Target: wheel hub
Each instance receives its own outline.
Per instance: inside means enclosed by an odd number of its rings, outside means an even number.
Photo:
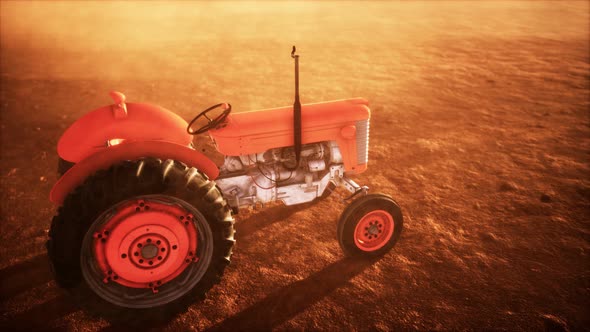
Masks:
[[[159,252],[159,248],[156,246],[152,244],[150,244],[143,246],[141,249],[141,254],[143,258],[147,259],[151,259],[157,256]],[[160,256],[159,260],[162,260],[162,257]]]
[[[118,208],[109,219],[94,235],[94,253],[100,269],[103,273],[105,284],[112,281],[125,286],[135,288],[151,288],[156,293],[158,287],[173,279],[185,270],[189,264],[198,260],[196,255],[198,234],[191,214],[179,205],[154,199],[146,200],[139,199],[129,201]]]
[[[376,224],[377,221],[373,221],[376,223],[367,228],[368,234],[372,235],[376,235],[381,232]]]

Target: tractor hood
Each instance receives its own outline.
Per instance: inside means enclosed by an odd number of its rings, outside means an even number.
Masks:
[[[293,115],[293,106],[238,113],[232,113],[228,116],[225,127],[208,132],[216,143],[219,152],[233,156],[258,153],[274,148],[292,146],[294,142]],[[342,143],[355,138],[356,128],[359,121],[366,123],[370,116],[367,100],[362,98],[349,99],[309,104],[302,105],[302,144],[326,141],[335,141]]]

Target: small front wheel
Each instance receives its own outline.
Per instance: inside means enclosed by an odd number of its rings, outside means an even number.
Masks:
[[[339,220],[337,234],[340,245],[345,254],[349,256],[362,255],[377,256],[382,255],[392,249],[400,237],[403,227],[403,218],[400,207],[391,197],[383,194],[370,194],[354,200],[342,213]]]

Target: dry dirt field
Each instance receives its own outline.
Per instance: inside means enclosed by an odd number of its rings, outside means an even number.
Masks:
[[[302,103],[362,96],[370,100],[372,113],[369,169],[353,180],[394,197],[403,209],[406,229],[394,250],[377,261],[345,259],[336,241],[336,224],[346,192],[339,190],[323,202],[293,207],[277,205],[239,213],[233,260],[222,281],[209,292],[208,297],[161,328],[165,330],[380,330],[590,330],[590,90],[589,3],[524,1],[499,2],[269,2],[90,3],[72,2],[1,2],[1,135],[0,330],[114,331],[120,328],[82,310],[51,280],[44,245],[54,208],[47,198],[56,178],[56,142],[67,126],[89,110],[111,103],[107,93],[114,88],[125,93],[129,101],[159,104],[188,119],[212,104],[228,100],[237,112],[293,104],[293,64],[288,52],[296,44],[300,55]],[[221,160],[204,136],[196,143],[217,161]]]

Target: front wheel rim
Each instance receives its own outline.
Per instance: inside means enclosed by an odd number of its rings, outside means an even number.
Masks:
[[[204,216],[195,208],[186,202],[177,198],[163,195],[138,196],[126,200],[106,210],[92,225],[84,237],[81,254],[81,267],[83,275],[91,289],[103,299],[120,306],[132,308],[144,308],[160,306],[182,297],[200,281],[210,264],[213,248],[213,236]]]
[[[355,245],[361,250],[367,252],[371,252],[376,251],[384,247],[391,239],[393,235],[395,226],[393,218],[391,214],[384,210],[374,210],[367,213],[360,219],[355,228],[353,236]]]

